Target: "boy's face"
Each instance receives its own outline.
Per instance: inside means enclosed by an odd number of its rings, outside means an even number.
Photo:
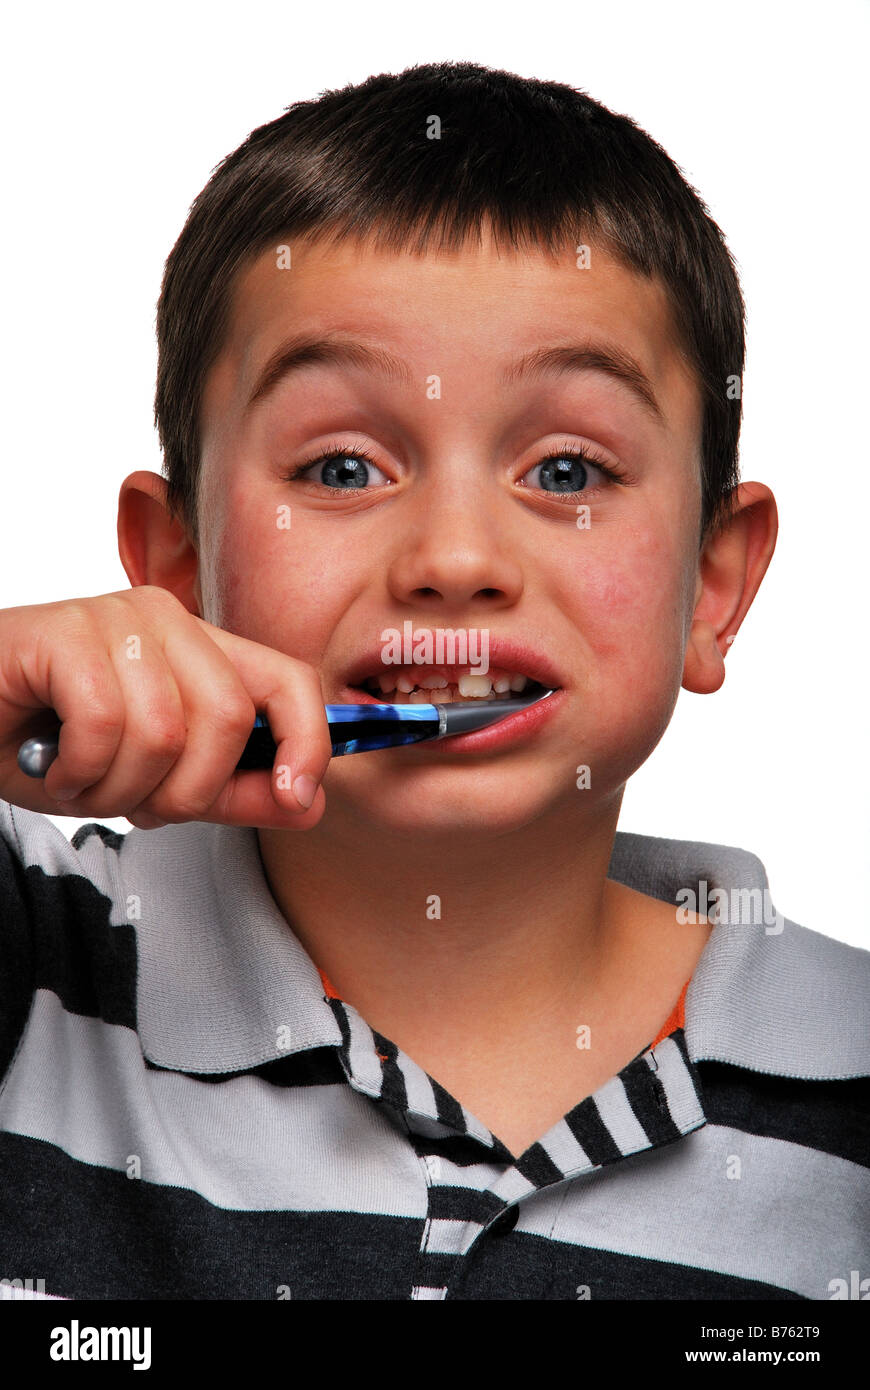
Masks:
[[[203,400],[198,593],[206,620],[315,666],[326,702],[352,701],[345,678],[388,628],[487,630],[494,670],[498,640],[517,640],[547,658],[562,688],[546,720],[484,752],[451,752],[450,741],[335,760],[326,776],[327,808],[365,813],[367,821],[398,831],[517,828],[554,805],[577,814],[613,795],[653,749],[668,724],[680,687],[698,577],[701,403],[697,386],[675,343],[663,288],[628,271],[593,244],[589,268],[578,268],[572,246],[558,264],[541,252],[497,254],[493,246],[417,257],[375,250],[371,244],[292,243],[292,268],[280,269],[278,249],[265,252],[238,281],[226,343],[208,378]],[[288,373],[248,404],[265,367],[288,339],[300,335],[355,340],[399,358],[405,370],[392,376],[361,363],[313,361]],[[628,383],[593,365],[505,375],[527,353],[565,346],[601,347],[634,361],[646,378],[659,414]],[[341,454],[360,445],[373,460],[361,492],[342,490],[341,458],[290,482],[282,475],[328,448]],[[583,451],[624,475],[613,483],[591,463],[569,475],[573,493],[561,492],[541,460],[568,447]],[[577,790],[577,767],[591,769],[591,790]]]

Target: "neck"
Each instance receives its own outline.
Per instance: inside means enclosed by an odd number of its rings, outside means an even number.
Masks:
[[[297,937],[341,997],[354,1006],[373,1027],[406,1048],[417,1040],[451,1036],[473,1014],[477,1034],[494,1038],[506,1027],[506,1009],[533,1026],[563,1010],[570,1018],[586,1017],[601,998],[609,976],[625,969],[633,932],[624,889],[607,878],[622,789],[601,813],[600,805],[593,824],[580,825],[556,810],[515,831],[423,834],[363,823],[351,807],[333,804],[313,831],[258,830],[264,872],[275,900]]]

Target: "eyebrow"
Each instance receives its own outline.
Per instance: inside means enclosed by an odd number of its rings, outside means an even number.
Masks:
[[[412,384],[413,376],[406,362],[383,349],[354,340],[329,336],[298,336],[283,343],[268,359],[259,373],[245,409],[246,414],[281,382],[296,371],[313,364],[360,367],[407,386]],[[521,380],[570,371],[596,371],[610,376],[629,388],[657,423],[664,424],[664,416],[650,381],[637,361],[623,348],[608,343],[586,343],[534,349],[510,365],[502,374],[502,384],[513,384]]]

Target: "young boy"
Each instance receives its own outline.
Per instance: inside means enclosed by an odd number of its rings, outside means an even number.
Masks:
[[[742,849],[617,832],[623,788],[663,735],[681,688],[711,694],[775,549],[777,509],[767,486],[737,481],[744,304],[721,232],[667,154],[633,123],[569,88],[462,63],[424,65],[302,102],[254,133],[211,176],[168,259],[159,307],[156,413],[168,476],[134,472],[121,487],[117,537],[130,591],[0,612],[0,1275],[59,1298],[310,1299],[817,1299],[869,1296],[866,994],[870,955],[784,919],[771,906],[763,864]],[[331,760],[324,704],[511,698],[533,681],[554,693],[480,733]],[[62,720],[59,755],[40,783],[18,769],[19,744],[52,721]],[[234,772],[258,711],[278,744],[272,772]],[[91,822],[67,842],[46,814],[129,818],[126,836]],[[461,655],[432,656],[449,631]]]

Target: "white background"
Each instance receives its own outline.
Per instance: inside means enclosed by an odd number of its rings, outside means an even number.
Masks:
[[[727,683],[712,697],[683,692],[665,739],[629,785],[619,829],[735,845],[754,851],[766,865],[773,901],[787,917],[843,940],[870,947],[865,883],[868,869],[866,640],[868,475],[866,436],[868,277],[865,87],[868,9],[858,3],[626,3],[458,3],[205,4],[174,1],[127,9],[101,4],[21,6],[7,16],[2,109],[5,155],[3,384],[5,449],[0,490],[0,608],[110,591],[129,585],[117,555],[116,526],[118,487],[129,471],[161,467],[152,409],[156,362],[154,314],[164,260],[213,167],[255,127],[324,90],[424,61],[466,59],[572,85],[637,121],[673,156],[723,229],[740,271],[749,317],[740,474],[767,483],[777,497],[781,530],[771,569],[727,659]],[[59,816],[54,822],[69,836],[81,821]]]

